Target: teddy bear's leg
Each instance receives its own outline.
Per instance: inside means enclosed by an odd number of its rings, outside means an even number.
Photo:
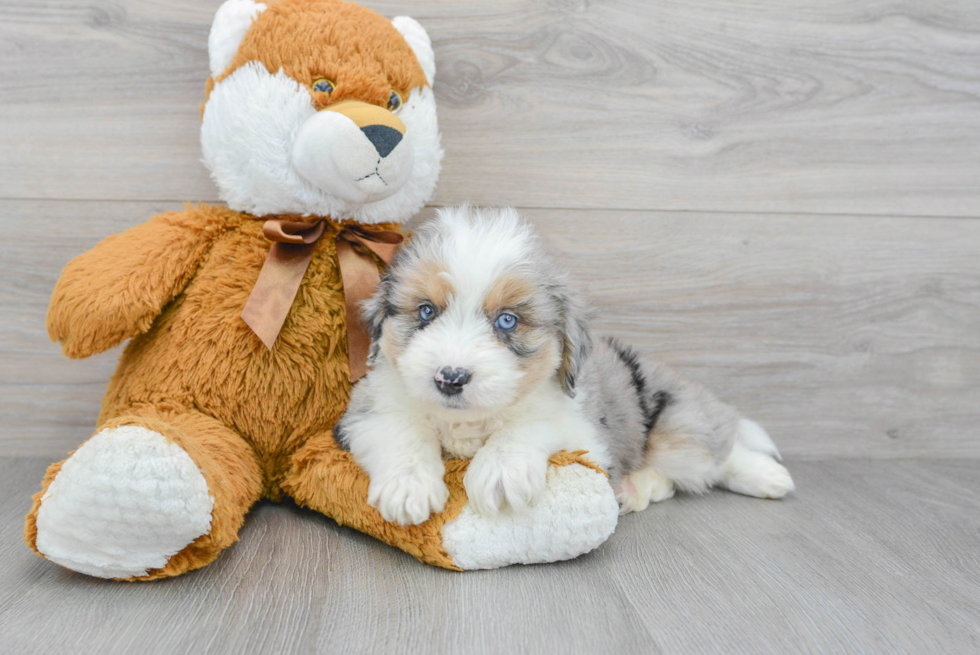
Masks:
[[[26,521],[25,539],[37,553],[67,568],[101,578],[152,579],[173,576],[206,565],[235,540],[248,508],[262,495],[262,475],[254,454],[241,437],[214,419],[196,412],[142,407],[105,423],[96,434],[64,461],[51,465]]]
[[[483,516],[468,505],[463,480],[468,462],[463,460],[446,461],[445,481],[451,493],[443,512],[418,525],[404,526],[384,521],[377,510],[367,504],[369,479],[347,451],[341,449],[331,435],[325,434],[311,439],[296,454],[284,485],[285,489],[297,502],[403,550],[429,564],[459,570],[495,568],[512,564],[547,562],[569,559],[593,550],[604,542],[614,531],[619,515],[619,507],[605,473],[580,453],[558,453],[552,457],[545,491],[536,505],[524,512],[503,512],[494,517]]]
[[[299,504],[326,515],[339,523],[359,530],[407,552],[424,562],[445,568],[459,569],[442,547],[441,531],[445,518],[457,515],[466,501],[465,493],[453,493],[447,503],[444,512],[418,525],[405,526],[385,521],[377,510],[367,504],[369,480],[367,475],[354,461],[350,453],[339,447],[330,433],[313,436],[293,457],[292,465],[283,484],[284,490]],[[452,492],[451,480],[456,479],[461,488],[462,472],[454,476],[446,475]]]

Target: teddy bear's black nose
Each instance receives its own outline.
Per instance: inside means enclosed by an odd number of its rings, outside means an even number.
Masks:
[[[463,391],[463,387],[469,382],[472,376],[468,370],[461,368],[451,368],[447,366],[442,368],[436,375],[434,379],[437,387],[443,394],[451,396],[457,395]]]
[[[402,133],[395,129],[384,125],[369,125],[361,128],[361,129],[374,146],[378,153],[382,158],[387,157],[390,152],[396,147],[403,137]]]

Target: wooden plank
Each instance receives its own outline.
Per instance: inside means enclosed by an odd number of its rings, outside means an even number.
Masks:
[[[704,498],[685,497],[623,520],[602,554],[613,579],[628,595],[650,634],[665,652],[838,652],[969,652],[980,636],[980,584],[975,538],[979,500],[976,462],[922,461],[789,462],[800,491],[786,503],[763,502],[721,493]]]
[[[439,72],[436,87],[447,155],[436,203],[476,201],[530,206],[967,216],[980,216],[980,37],[980,15],[973,1],[842,0],[772,3],[617,0],[602,3],[499,0],[479,4],[433,0],[412,2],[368,2],[385,15],[412,13],[426,25],[434,40]],[[7,0],[0,33],[0,198],[215,199],[216,192],[199,160],[199,109],[207,67],[206,36],[217,0],[158,3],[145,0],[107,0],[83,6],[69,0],[39,3]]]
[[[150,584],[118,584],[71,573],[33,555],[22,543],[20,521],[45,465],[43,460],[0,459],[0,473],[7,492],[0,500],[0,637],[0,651],[22,653],[255,653],[292,652],[571,653],[972,652],[980,634],[980,564],[975,543],[980,524],[980,476],[975,461],[875,461],[789,462],[799,485],[798,494],[778,503],[718,492],[702,497],[679,497],[622,519],[616,533],[597,552],[570,562],[458,574],[427,567],[385,545],[292,505],[261,504],[248,518],[240,541],[211,566],[177,579]]]
[[[602,307],[598,329],[618,336],[703,383],[768,427],[785,454],[795,457],[980,457],[976,428],[980,421],[980,288],[980,220],[792,216],[566,210],[530,210],[525,213],[537,223],[581,285]],[[73,448],[90,434],[117,351],[83,361],[65,360],[43,330],[48,295],[64,263],[105,235],[141,221],[169,206],[151,203],[39,201],[0,201],[7,239],[0,244],[0,267],[8,281],[0,287],[0,367],[5,373],[0,385],[0,453],[58,456]]]

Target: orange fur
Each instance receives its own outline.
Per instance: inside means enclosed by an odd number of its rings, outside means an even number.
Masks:
[[[271,74],[281,70],[308,88],[318,79],[327,78],[335,84],[331,94],[312,92],[316,109],[344,100],[354,99],[385,107],[393,89],[405,99],[412,89],[428,85],[424,73],[411,49],[389,21],[376,13],[342,0],[279,0],[258,16],[228,69],[215,80],[219,82],[244,64],[253,61],[261,62]]]

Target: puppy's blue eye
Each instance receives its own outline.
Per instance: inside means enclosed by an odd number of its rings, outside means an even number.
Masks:
[[[428,304],[424,304],[419,307],[418,315],[421,322],[429,322],[434,319],[436,313],[435,309],[432,305]]]
[[[507,331],[513,330],[516,326],[518,320],[516,316],[505,312],[498,317],[495,324],[500,330]]]

